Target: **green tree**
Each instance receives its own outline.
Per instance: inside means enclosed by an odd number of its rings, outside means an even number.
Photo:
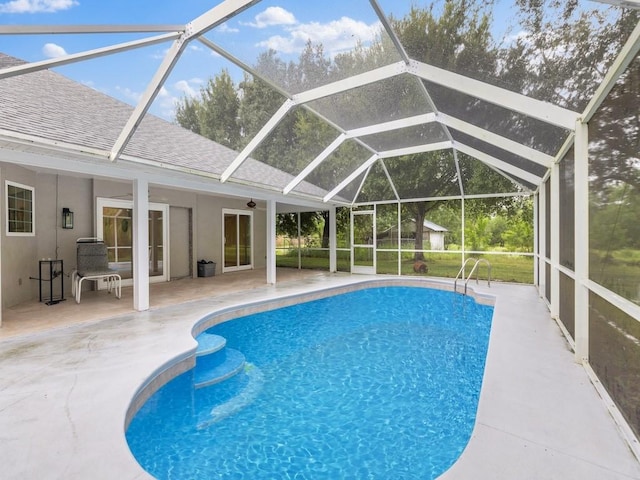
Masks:
[[[237,90],[227,70],[223,71],[208,81],[206,85],[201,91],[201,107],[199,111],[201,134],[217,142],[230,148],[237,149],[240,144],[240,129],[238,123],[238,114],[240,103]]]
[[[192,99],[188,97],[184,97],[176,104],[176,115],[175,122],[184,128],[188,129],[198,134],[202,134],[201,129],[198,112],[200,107],[200,103],[198,99]]]

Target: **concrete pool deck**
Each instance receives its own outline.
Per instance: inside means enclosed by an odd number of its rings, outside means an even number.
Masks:
[[[118,313],[109,318],[9,336],[0,339],[0,476],[4,479],[150,479],[130,454],[124,435],[125,420],[134,395],[153,373],[162,371],[174,358],[186,358],[197,346],[190,332],[197,321],[213,312],[238,307],[249,302],[266,302],[336,287],[343,287],[376,280],[392,281],[397,278],[325,274],[279,282],[276,286],[260,286],[187,302],[157,306],[146,312]],[[440,478],[448,480],[477,479],[640,479],[640,466],[583,367],[573,362],[573,355],[559,329],[533,287],[494,283],[491,287],[473,285],[476,291],[497,297],[488,356],[476,423],[470,443],[456,464]]]

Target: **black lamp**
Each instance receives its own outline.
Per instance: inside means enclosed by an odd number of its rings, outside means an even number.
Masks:
[[[249,199],[251,200],[247,203],[247,207],[251,208],[249,209],[254,209],[256,206],[256,202],[253,201],[253,199]]]
[[[62,212],[62,228],[65,229],[73,229],[74,218],[74,214],[73,213],[69,208],[65,207],[63,207]]]

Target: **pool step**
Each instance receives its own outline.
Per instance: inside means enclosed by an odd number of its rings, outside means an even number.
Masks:
[[[238,373],[244,368],[245,362],[245,357],[241,352],[226,347],[211,354],[201,356],[197,358],[194,374],[194,385],[196,389],[201,388],[218,383],[233,376]]]
[[[196,352],[196,357],[198,357],[212,354],[220,350],[226,346],[226,338],[219,335],[206,333],[202,333],[196,338],[198,345]]]

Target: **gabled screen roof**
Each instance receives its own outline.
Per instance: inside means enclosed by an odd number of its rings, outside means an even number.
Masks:
[[[219,159],[225,163],[209,174],[223,182],[236,182],[337,203],[424,199],[486,194],[528,193],[538,188],[615,59],[639,21],[637,12],[595,2],[543,2],[520,7],[521,2],[459,0],[431,2],[384,0],[329,1],[321,5],[291,0],[282,1],[228,0],[204,12],[187,2],[180,11],[154,3],[146,12],[125,8],[94,18],[62,13],[55,19],[78,18],[84,23],[46,25],[41,14],[28,25],[16,23],[26,19],[15,14],[0,30],[0,51],[28,62],[0,67],[0,82],[14,81],[48,67],[83,83],[100,80],[80,77],[90,71],[78,68],[85,62],[94,66],[97,76],[105,65],[124,76],[135,71],[148,72],[130,111],[109,143],[96,145],[111,161],[119,159],[137,133],[142,118],[151,113],[174,122],[176,111],[162,101],[169,88],[183,87],[182,106],[187,100],[203,101],[195,87],[226,71],[240,104],[236,139],[211,136],[234,152]],[[162,163],[184,163],[178,147],[169,161],[160,148],[141,149]],[[45,39],[62,50],[43,59],[35,50]],[[83,45],[67,52],[62,45],[70,37],[82,37]],[[183,79],[186,71],[198,72],[199,81]],[[488,179],[479,192],[478,174]],[[148,18],[162,23],[149,26]]]

